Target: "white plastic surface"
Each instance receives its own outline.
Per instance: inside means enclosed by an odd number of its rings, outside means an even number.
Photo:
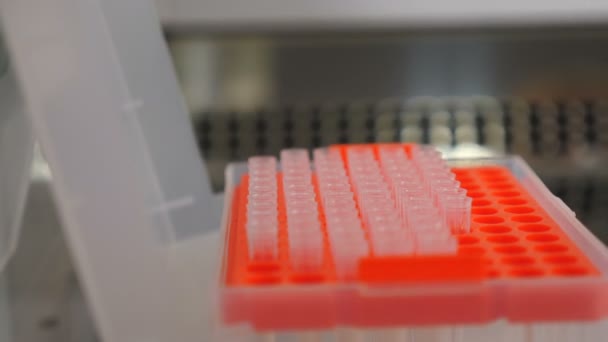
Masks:
[[[63,222],[66,237],[102,340],[138,342],[195,341],[203,334],[204,294],[188,290],[192,284],[198,284],[200,272],[192,263],[184,263],[181,245],[197,240],[207,231],[218,228],[220,211],[211,193],[206,173],[196,148],[185,105],[182,100],[152,1],[144,0],[1,0],[0,15],[36,137],[51,169],[54,194]]]
[[[26,116],[23,112],[22,99],[18,91],[15,79],[1,45],[0,46],[0,275],[17,245],[27,190],[29,182],[30,168],[33,152],[33,140],[29,123]]]

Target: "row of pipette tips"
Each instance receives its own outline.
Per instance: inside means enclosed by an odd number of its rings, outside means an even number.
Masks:
[[[338,149],[315,149],[313,153],[318,195],[315,191],[312,169],[307,149],[289,149],[281,151],[282,186],[285,203],[287,234],[291,267],[297,271],[313,271],[322,267],[324,252],[324,236],[318,208],[320,204],[323,209],[328,242],[338,276],[344,279],[354,275],[360,258],[373,253],[379,256],[397,255],[456,254],[457,242],[454,235],[470,231],[471,201],[439,153],[435,149],[421,146],[413,148],[411,160],[401,147],[380,147],[377,157],[372,149],[359,148],[347,149],[346,165]],[[250,259],[256,260],[278,259],[278,239],[279,225],[278,214],[277,160],[273,157],[253,157],[248,160],[249,182],[246,226]]]

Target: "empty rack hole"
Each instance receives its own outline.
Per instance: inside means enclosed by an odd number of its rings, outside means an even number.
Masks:
[[[484,199],[474,199],[472,202],[472,206],[475,207],[482,207],[491,205],[492,203],[491,201]]]
[[[551,255],[553,256],[548,256],[542,259],[546,262],[553,264],[570,264],[578,262],[578,258],[574,256],[570,255]]]
[[[488,187],[493,190],[506,190],[513,189],[515,188],[513,184],[509,183],[491,183]]]
[[[490,236],[486,239],[490,242],[500,244],[508,244],[517,242],[519,240],[516,236],[512,235],[497,235],[493,236]]]
[[[511,197],[515,197],[520,196],[520,192],[516,191],[497,191],[493,193],[495,194],[494,195],[498,197],[505,197],[503,198]]]
[[[512,207],[509,207],[505,208],[505,211],[509,213],[518,214],[528,214],[534,212],[534,208],[525,206],[516,206]]]
[[[543,218],[541,216],[533,215],[516,215],[518,216],[514,216],[510,219],[513,221],[523,223],[533,223],[542,221]]]
[[[467,255],[475,256],[482,255],[486,253],[486,251],[484,248],[475,246],[462,246],[464,247],[460,247],[458,251],[460,254]]]
[[[516,266],[530,265],[534,263],[535,262],[534,258],[526,256],[513,256],[511,257],[506,257],[501,260],[504,263],[509,265]]]
[[[475,222],[485,224],[495,224],[502,223],[505,221],[502,217],[496,216],[484,216],[480,217],[476,217],[474,220]]]
[[[494,248],[494,251],[501,254],[507,254],[512,255],[525,253],[526,252],[526,248],[521,246],[514,245],[512,246],[502,246]]]
[[[564,245],[560,244],[547,244],[543,245],[537,246],[534,249],[540,252],[547,253],[559,253],[564,252],[568,250],[568,247]]]
[[[558,275],[565,276],[576,276],[585,275],[589,273],[589,270],[583,267],[569,266],[565,266],[567,267],[560,267],[553,270],[553,273]]]
[[[480,169],[479,172],[481,174],[484,176],[492,177],[497,176],[504,175],[505,171],[503,169],[497,168],[483,168],[485,169]]]
[[[539,234],[531,234],[526,237],[527,240],[535,242],[541,242],[543,243],[556,241],[560,238],[556,235],[552,234],[541,233]]]
[[[475,181],[472,177],[464,175],[457,175],[455,179],[462,183],[471,183]]]
[[[490,215],[495,214],[499,211],[497,209],[485,207],[486,208],[481,207],[483,208],[473,208],[472,210],[472,214],[477,215]]]
[[[461,182],[460,187],[469,191],[475,191],[480,189],[481,187],[475,183],[473,182]]]
[[[485,193],[481,191],[467,191],[467,196],[468,196],[474,199],[484,197],[485,195]]]
[[[534,223],[532,224],[526,224],[520,225],[519,224],[518,229],[525,232],[534,232],[532,233],[549,231],[552,228],[549,226],[544,224],[540,224]]]
[[[527,203],[527,201],[523,199],[519,198],[506,198],[508,199],[503,199],[499,200],[500,205],[501,204],[508,205],[522,205]]]
[[[512,229],[510,227],[503,225],[486,225],[488,226],[483,226],[479,228],[479,230],[485,233],[494,234],[502,234],[511,232]]]
[[[516,269],[511,271],[510,273],[512,276],[519,277],[535,277],[542,276],[544,272],[540,269],[536,268],[522,268],[520,269]]]
[[[497,175],[495,176],[484,177],[484,180],[489,183],[499,183],[508,182],[509,180],[509,178],[504,176]]]
[[[462,235],[458,237],[459,244],[462,245],[470,245],[475,244],[479,242],[479,239],[476,237],[469,235]]]

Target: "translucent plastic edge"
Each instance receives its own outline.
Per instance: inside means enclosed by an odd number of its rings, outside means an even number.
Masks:
[[[16,205],[16,209],[11,225],[8,229],[12,232],[8,243],[8,247],[4,254],[5,255],[0,254],[0,274],[2,274],[16,250],[18,245],[21,232],[21,228],[23,221],[23,217],[25,212],[26,202],[28,192],[30,183],[29,178],[30,173],[26,171],[23,176],[24,180],[20,182],[19,189],[15,195]],[[28,156],[26,157],[30,162],[28,162],[24,169],[29,170],[33,156],[33,144],[33,142],[28,149],[32,151],[28,152]]]
[[[261,332],[250,330],[239,330],[239,334],[233,334],[234,338],[229,341],[361,341],[432,341],[455,342],[482,342],[493,341],[500,342],[565,341],[592,342],[602,341],[608,333],[608,320],[561,322],[516,323],[501,319],[488,322],[468,325],[464,324],[450,325],[403,327],[379,327],[375,328],[340,326],[327,330],[311,330],[267,331]]]
[[[232,163],[227,166],[225,173],[225,180],[224,207],[221,220],[221,240],[222,244],[219,249],[220,262],[218,264],[218,268],[215,273],[220,280],[220,284],[226,277],[226,264],[228,257],[228,241],[229,237],[230,221],[232,213],[232,206],[234,191],[240,180],[237,178],[246,171],[246,163]]]
[[[9,214],[13,216],[8,227],[3,227],[9,231],[9,239],[5,252],[0,251],[0,274],[2,274],[16,250],[18,245],[30,182],[31,169],[34,153],[34,139],[28,119],[24,112],[25,108],[20,104],[21,98],[17,92],[17,84],[12,69],[8,68],[5,75],[0,75],[0,91],[3,93],[2,100],[5,101],[4,106],[8,105],[15,108],[8,109],[6,115],[11,116],[10,120],[16,120],[21,129],[17,129],[13,127],[13,131],[9,133],[22,141],[16,145],[21,147],[21,155],[17,155],[20,159],[12,162],[21,164],[14,170],[19,170],[13,175],[3,177],[11,177],[12,181],[16,181],[16,191],[13,198],[15,202],[12,206],[8,206],[14,208],[14,212]]]
[[[230,340],[226,334],[235,333],[239,326],[249,332],[250,326],[247,324],[235,325],[231,325],[229,329],[225,329],[222,320],[221,308],[222,300],[222,291],[224,291],[227,272],[226,264],[228,259],[228,245],[230,224],[232,213],[232,206],[234,191],[240,181],[239,177],[246,172],[246,163],[242,163],[232,163],[228,164],[225,170],[225,186],[222,217],[221,216],[220,237],[219,241],[221,244],[218,249],[218,261],[213,272],[214,279],[219,281],[213,281],[209,295],[211,305],[208,309],[214,311],[209,317],[212,317],[211,328],[212,330],[211,335],[217,340]]]

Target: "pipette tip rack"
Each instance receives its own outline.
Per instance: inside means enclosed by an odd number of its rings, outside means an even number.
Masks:
[[[223,324],[245,323],[260,331],[304,329],[325,329],[338,326],[381,327],[477,324],[503,319],[514,322],[532,322],[598,320],[608,315],[608,301],[605,268],[608,261],[604,249],[546,189],[520,160],[472,160],[447,163],[434,148],[421,145],[399,144],[371,144],[367,145],[339,145],[313,150],[311,159],[308,151],[303,149],[282,150],[279,162],[274,156],[251,157],[247,163],[247,169],[226,192],[231,202],[227,214],[220,295]]]

